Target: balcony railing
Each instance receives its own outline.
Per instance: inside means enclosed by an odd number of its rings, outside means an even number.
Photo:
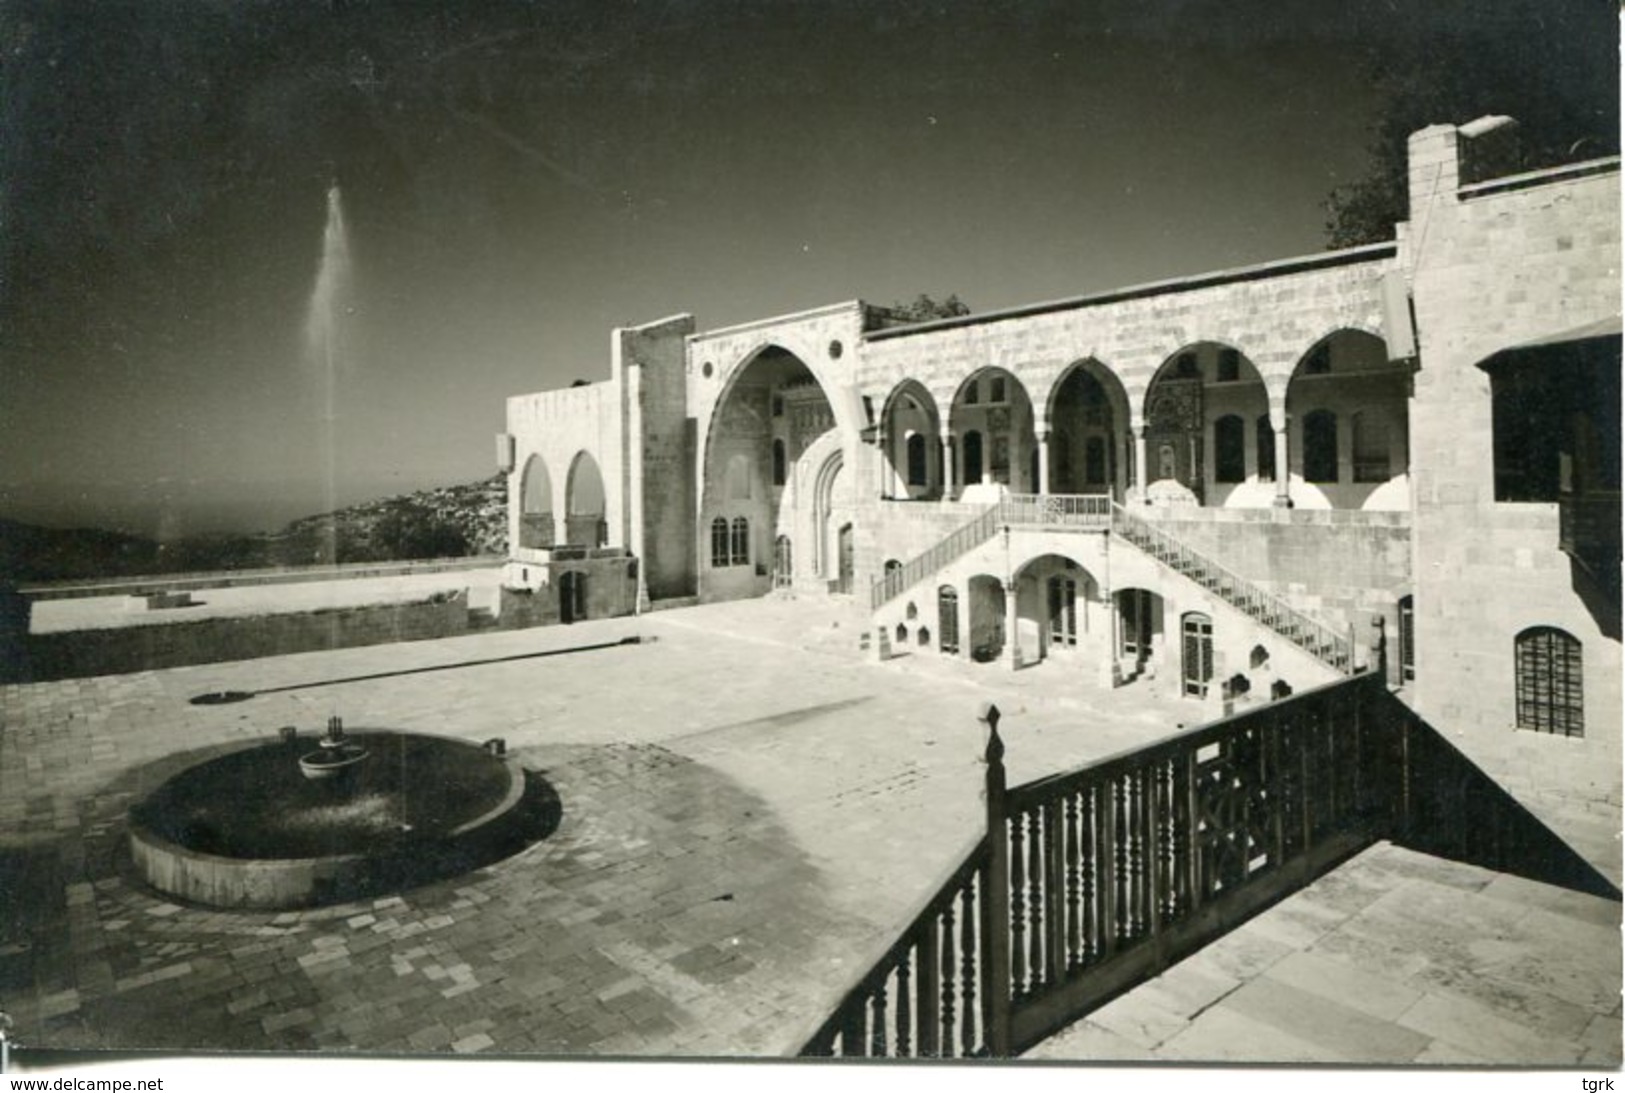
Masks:
[[[987,707],[987,833],[803,1048],[806,1055],[960,1056],[1017,1054],[1106,1000],[1159,972],[1392,830],[1405,813],[1400,710],[1377,674],[1368,672],[1073,771],[1006,790],[997,708]]]

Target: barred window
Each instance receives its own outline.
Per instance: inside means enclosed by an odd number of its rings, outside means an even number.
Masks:
[[[743,516],[734,518],[732,525],[731,548],[731,565],[748,565],[750,561],[749,540],[749,527],[748,520]]]
[[[729,566],[729,537],[728,522],[724,517],[718,516],[713,521],[711,527],[711,564],[714,569]]]
[[[1518,728],[1568,736],[1583,736],[1582,644],[1566,631],[1551,627],[1532,627],[1518,634],[1515,641],[1516,712]]]

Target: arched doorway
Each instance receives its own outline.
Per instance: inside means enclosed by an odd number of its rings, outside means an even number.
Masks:
[[[589,452],[583,450],[577,454],[572,462],[567,480],[566,497],[566,540],[567,544],[597,548],[607,543],[607,524],[605,520],[605,494],[603,480],[597,462]]]
[[[972,659],[978,662],[993,662],[1004,652],[1006,640],[1005,626],[1006,594],[1003,583],[996,577],[980,574],[971,578],[968,584],[968,637]]]
[[[1110,493],[1120,499],[1128,484],[1128,467],[1131,460],[1128,429],[1129,413],[1128,399],[1120,381],[1106,366],[1093,359],[1074,363],[1052,390],[1049,408],[1049,492],[1059,494],[1087,494]]]
[[[951,431],[960,439],[961,465],[954,479],[967,487],[985,484],[999,484],[1016,493],[1037,493],[1034,471],[1036,446],[1033,407],[1028,393],[1016,377],[1002,368],[991,367],[980,370],[965,380],[956,395],[950,411]]]
[[[1091,641],[1102,619],[1099,584],[1084,566],[1061,554],[1043,554],[1021,565],[1014,578],[1017,624],[1023,663],[1035,663],[1054,655],[1068,656],[1094,645],[1096,657],[1106,652],[1106,643]]]
[[[778,535],[775,541],[774,572],[774,584],[776,588],[789,588],[793,582],[793,552],[792,541],[788,535]]]
[[[727,551],[702,552],[701,597],[709,601],[758,596],[799,579],[790,559],[799,557],[801,576],[822,571],[830,552],[817,540],[823,533],[820,517],[811,510],[827,492],[821,478],[831,449],[839,456],[840,446],[828,439],[837,426],[833,405],[810,367],[797,355],[779,345],[767,345],[736,369],[718,400],[706,433],[699,528],[713,528],[720,519],[728,530]]]
[[[1161,595],[1143,588],[1124,588],[1115,593],[1118,634],[1117,649],[1120,676],[1126,682],[1147,674],[1154,674],[1161,659],[1164,646],[1164,605]]]
[[[521,478],[521,496],[518,546],[525,549],[547,549],[555,544],[555,529],[551,478],[545,462],[539,454],[532,454],[525,463]]]

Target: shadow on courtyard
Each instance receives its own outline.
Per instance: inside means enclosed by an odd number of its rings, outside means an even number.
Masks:
[[[1409,734],[1408,779],[1402,821],[1393,841],[1405,848],[1620,902],[1621,891],[1609,878],[1439,733],[1427,729]]]

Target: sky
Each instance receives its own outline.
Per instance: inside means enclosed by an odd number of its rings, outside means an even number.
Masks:
[[[931,0],[679,0],[426,3],[277,0],[7,0],[0,24],[0,516],[59,526],[96,525],[170,538],[202,531],[267,529],[338,504],[490,475],[507,396],[608,377],[610,329],[689,311],[702,329],[858,298],[882,304],[951,293],[984,310],[1323,250],[1326,193],[1367,171],[1369,136],[1385,105],[1372,76],[1386,58],[1472,49],[1472,31],[1516,37],[1532,69],[1571,79],[1575,48],[1617,56],[1617,19],[1608,3],[1528,0],[1229,0]],[[314,353],[309,335],[334,183],[344,216],[345,276],[324,280],[333,335]],[[1617,60],[1609,60],[1597,91],[1617,105]]]

